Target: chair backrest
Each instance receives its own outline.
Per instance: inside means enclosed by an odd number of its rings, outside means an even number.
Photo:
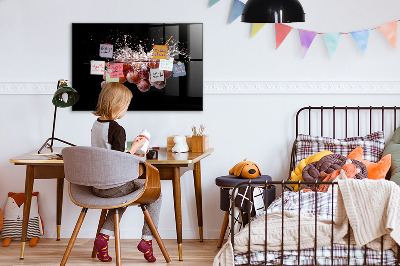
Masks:
[[[104,186],[116,186],[121,185],[139,177],[139,163],[145,161],[142,158],[123,152],[94,147],[75,146],[62,149],[62,153],[64,164],[65,179],[72,183],[80,185],[101,187]]]

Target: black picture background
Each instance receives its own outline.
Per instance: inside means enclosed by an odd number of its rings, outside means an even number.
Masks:
[[[175,56],[175,62],[180,61],[185,62],[186,76],[180,77],[171,77],[167,79],[167,86],[163,89],[152,88],[146,92],[140,92],[135,84],[127,82],[123,83],[133,92],[133,98],[128,110],[135,111],[202,111],[203,101],[203,25],[199,23],[157,24],[127,24],[73,23],[72,28],[72,87],[77,90],[80,95],[80,100],[71,108],[76,111],[93,111],[96,107],[98,96],[101,90],[102,75],[90,75],[90,60],[110,61],[114,59],[103,58],[99,56],[100,44],[108,43],[114,45],[114,52],[119,48],[125,45],[125,40],[133,50],[139,43],[149,52],[154,44],[165,44],[171,36],[185,49],[190,57],[190,62],[183,55]]]

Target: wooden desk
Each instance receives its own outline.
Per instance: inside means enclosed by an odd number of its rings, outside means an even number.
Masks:
[[[179,260],[182,260],[182,222],[181,195],[180,178],[187,170],[193,170],[194,185],[197,211],[200,241],[203,241],[203,227],[202,204],[201,179],[201,174],[200,161],[212,153],[214,149],[210,149],[203,153],[195,153],[177,154],[161,149],[157,160],[147,160],[147,162],[158,168],[161,180],[171,180],[173,184],[174,204]],[[32,152],[10,159],[10,162],[16,165],[26,165],[25,193],[21,242],[21,253],[20,258],[23,259],[26,242],[26,239],[34,179],[46,179],[57,178],[57,240],[60,240],[60,235],[62,208],[64,179],[63,160],[54,156],[42,156],[36,155],[37,151]],[[54,152],[60,152],[62,148],[54,148]],[[41,153],[51,152],[45,150]]]

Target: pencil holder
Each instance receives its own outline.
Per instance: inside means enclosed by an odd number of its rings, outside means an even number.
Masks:
[[[209,136],[207,135],[203,135],[201,136],[192,136],[191,147],[192,148],[191,151],[194,152],[204,152],[208,150],[209,148]]]

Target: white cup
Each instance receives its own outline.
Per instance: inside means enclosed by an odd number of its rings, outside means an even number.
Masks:
[[[145,138],[146,140],[146,141],[142,147],[138,150],[137,149],[136,154],[145,154],[147,152],[149,145],[150,137],[150,133],[145,129],[143,129],[141,133],[138,136],[138,138]]]

